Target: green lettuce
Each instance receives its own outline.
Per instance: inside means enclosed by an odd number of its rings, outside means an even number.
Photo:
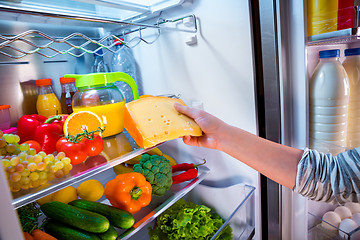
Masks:
[[[156,227],[153,228],[149,227],[149,235],[151,240],[163,240],[167,239],[172,240],[204,239],[210,239],[224,223],[224,220],[216,213],[209,208],[203,205],[198,205],[191,202],[187,202],[183,199],[180,199],[174,204],[160,215],[156,220]],[[232,239],[232,229],[228,225],[216,239]]]

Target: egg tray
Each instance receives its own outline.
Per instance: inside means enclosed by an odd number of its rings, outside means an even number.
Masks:
[[[318,223],[308,231],[308,240],[345,240],[343,239],[350,240],[359,240],[360,238],[360,226],[355,229],[354,230],[349,232],[342,230],[337,227],[332,225],[321,218],[309,212],[308,214],[309,218],[313,218],[311,219]]]

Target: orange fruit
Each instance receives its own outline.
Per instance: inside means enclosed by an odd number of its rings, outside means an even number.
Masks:
[[[97,130],[99,127],[103,129],[104,129],[104,126],[102,121],[98,115],[92,112],[88,111],[78,111],[80,112],[73,113],[68,116],[64,124],[64,134],[66,137],[69,133],[73,136],[77,136],[75,135],[80,134],[86,129],[89,132]]]

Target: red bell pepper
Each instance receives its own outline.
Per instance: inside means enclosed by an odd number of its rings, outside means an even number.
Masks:
[[[43,151],[47,154],[52,154],[55,150],[56,152],[56,144],[59,139],[63,136],[63,130],[61,126],[61,124],[55,123],[53,123],[53,121],[58,120],[60,116],[55,116],[51,118],[49,118],[41,125],[37,127],[33,139],[34,140],[40,143],[42,150]]]
[[[25,115],[20,118],[17,125],[17,134],[20,138],[20,143],[22,143],[29,140],[33,140],[37,127],[44,123],[47,119],[46,117],[40,115],[34,114],[30,115]]]

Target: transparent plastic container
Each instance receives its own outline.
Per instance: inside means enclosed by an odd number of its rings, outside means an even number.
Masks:
[[[123,95],[114,84],[117,81],[121,81],[125,82],[131,86],[134,99],[139,98],[137,88],[135,82],[128,74],[120,72],[113,73],[95,73],[83,75],[72,74],[64,75],[67,77],[75,78],[75,82],[78,90],[73,97],[72,105],[74,112],[85,111],[93,112],[99,116],[105,126],[105,130],[102,135],[104,137],[112,136],[121,133],[124,128],[124,115],[125,99]]]
[[[0,105],[0,130],[4,130],[9,129],[11,124],[10,115],[10,105]]]

